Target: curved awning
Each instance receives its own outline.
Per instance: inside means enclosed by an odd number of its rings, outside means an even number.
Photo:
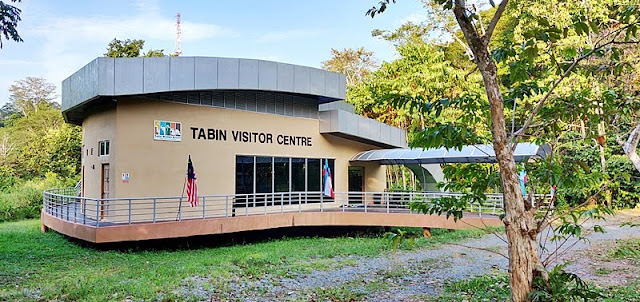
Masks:
[[[377,162],[382,165],[405,164],[425,164],[448,163],[497,163],[495,153],[492,145],[472,145],[465,146],[460,150],[455,149],[437,148],[424,149],[420,148],[408,148],[384,149],[367,151],[359,153],[352,157],[350,161],[355,162]],[[538,145],[531,143],[519,143],[514,152],[514,157],[516,162],[521,162],[526,161],[530,158],[544,158],[551,153],[551,148],[547,145]]]

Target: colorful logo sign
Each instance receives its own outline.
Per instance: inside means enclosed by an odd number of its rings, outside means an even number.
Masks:
[[[163,121],[155,120],[154,123],[154,140],[171,141],[181,141],[182,125],[180,122]]]

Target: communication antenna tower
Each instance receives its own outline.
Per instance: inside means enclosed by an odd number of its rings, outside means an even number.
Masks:
[[[180,56],[182,53],[181,32],[181,23],[180,19],[181,17],[180,13],[177,13],[176,18],[176,33],[175,48],[174,52],[170,55],[175,56]]]

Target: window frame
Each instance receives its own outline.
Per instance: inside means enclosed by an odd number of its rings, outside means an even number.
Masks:
[[[110,154],[110,140],[102,140],[98,142],[98,156],[101,157],[108,157]]]

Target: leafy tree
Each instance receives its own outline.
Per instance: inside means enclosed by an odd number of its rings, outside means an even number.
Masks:
[[[602,218],[602,213],[610,212],[600,208],[585,211],[567,210],[571,215],[548,218],[549,211],[539,216],[539,206],[530,195],[527,201],[520,188],[518,173],[522,168],[515,165],[513,150],[521,140],[550,143],[554,148],[560,147],[575,122],[584,121],[590,137],[603,122],[606,100],[615,99],[606,86],[597,86],[588,80],[605,68],[593,68],[600,58],[622,56],[619,45],[636,42],[640,18],[640,9],[631,2],[603,1],[501,1],[490,18],[484,18],[475,5],[470,5],[464,0],[435,0],[434,2],[453,15],[459,27],[476,69],[481,75],[485,92],[483,96],[466,95],[450,102],[415,102],[415,97],[409,94],[393,97],[400,103],[415,103],[437,118],[448,107],[455,106],[468,114],[474,114],[474,109],[484,110],[482,104],[487,102],[486,111],[489,118],[486,123],[490,130],[496,157],[504,201],[504,221],[509,251],[511,299],[515,301],[527,301],[534,286],[534,278],[548,285],[549,277],[541,261],[536,240],[541,230],[550,227],[554,229],[556,240],[565,241],[572,236],[581,238],[580,218]],[[445,133],[439,125],[424,131],[413,140],[415,146],[458,148],[467,143],[469,128],[475,127],[480,120],[468,119],[460,122],[467,126],[449,127]],[[448,213],[460,218],[463,199],[455,202],[446,200],[416,209],[427,213]],[[547,172],[539,181],[547,187],[557,182],[565,166],[554,155],[545,160]],[[492,182],[474,180],[467,196],[479,199]],[[466,179],[490,177],[493,173],[466,170],[455,166],[453,173]],[[384,12],[391,0],[383,0],[366,13],[372,16]],[[585,181],[581,176],[595,173],[574,166],[573,182],[578,183]],[[492,40],[502,16],[508,21],[500,39]],[[511,117],[511,125],[507,125],[507,117]],[[552,225],[560,220],[560,227]],[[595,232],[603,229],[594,227]]]
[[[332,58],[322,62],[322,68],[327,70],[341,73],[346,75],[347,79],[347,85],[351,86],[362,82],[371,71],[377,67],[377,62],[373,55],[373,52],[366,51],[363,47],[356,49],[344,49],[343,51],[331,48]]]
[[[20,15],[22,11],[18,8],[12,5],[8,4],[3,1],[0,1],[0,50],[3,46],[2,39],[3,35],[6,40],[12,40],[16,42],[21,42],[23,41],[19,34],[17,30],[18,23],[21,19]],[[21,2],[21,0],[10,0],[14,3],[17,2]]]
[[[12,145],[13,151],[9,155],[6,165],[13,167],[20,178],[25,179],[44,177],[47,172],[53,172],[62,177],[73,177],[79,172],[81,145],[81,131],[79,127],[71,125],[65,123],[59,110],[51,108],[38,111],[16,120],[8,127],[3,128],[9,135],[9,141]]]
[[[140,57],[142,53],[142,49],[144,48],[145,41],[141,39],[136,39],[132,40],[128,39],[124,40],[115,39],[115,38],[107,45],[107,51],[103,56],[110,57]],[[147,51],[147,53],[142,56],[146,57],[161,57],[165,56],[163,48],[158,50],[151,50]]]
[[[0,109],[0,127],[4,127],[7,120],[8,120],[13,117],[19,116],[21,114],[20,113],[13,103],[9,102],[6,102]]]
[[[10,94],[9,99],[13,107],[17,109],[22,115],[26,116],[43,108],[49,108],[54,107],[58,104],[52,101],[56,98],[55,92],[56,87],[42,78],[32,77],[27,77],[26,79],[17,81],[9,87]],[[11,107],[3,107],[3,111],[7,110],[9,114],[13,108]]]
[[[165,51],[161,49],[159,50],[150,50],[145,53],[144,57],[163,57],[166,55],[162,52]]]

